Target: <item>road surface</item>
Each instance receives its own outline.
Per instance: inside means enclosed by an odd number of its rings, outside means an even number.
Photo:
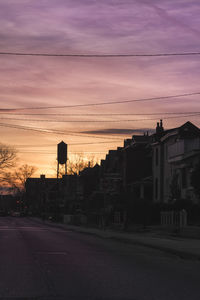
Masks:
[[[0,299],[25,299],[58,300],[67,299],[71,300],[80,299],[102,299],[109,300],[113,299],[150,300],[187,300],[200,299],[200,262],[186,260],[155,250],[144,247],[126,244],[110,240],[82,234],[62,229],[53,225],[48,225],[33,219],[12,217],[0,217]]]

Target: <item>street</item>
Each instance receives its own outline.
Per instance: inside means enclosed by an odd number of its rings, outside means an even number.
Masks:
[[[157,299],[162,300],[168,299],[173,300],[187,300],[200,299],[200,262],[187,260],[145,247],[131,245],[107,239],[103,239],[90,235],[81,234],[60,228],[55,224],[49,225],[33,219],[14,217],[0,217],[0,299],[71,299],[110,299],[153,300]]]

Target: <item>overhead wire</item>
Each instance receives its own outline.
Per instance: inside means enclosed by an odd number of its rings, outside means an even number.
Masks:
[[[200,52],[182,52],[162,53],[121,53],[115,54],[111,53],[105,54],[98,54],[92,53],[90,54],[72,53],[67,54],[63,53],[53,53],[25,52],[8,52],[4,51],[6,52],[0,52],[0,55],[19,56],[29,56],[56,57],[70,57],[89,58],[112,58],[125,57],[123,58],[130,57],[159,57],[178,56],[193,56],[200,55]]]
[[[146,57],[175,56],[183,56],[200,55],[200,52],[170,53],[143,54],[60,54],[38,53],[32,53],[10,52],[0,52],[0,55],[30,56],[48,56],[81,57],[85,58],[94,57],[99,58],[103,57],[107,58],[112,57]],[[12,108],[0,109],[0,113],[7,111],[15,111],[38,109],[64,108],[83,107],[105,105],[110,105],[115,104],[136,102],[151,101],[167,99],[183,97],[198,95],[200,95],[200,92],[196,92],[194,93],[190,93],[157,97],[137,99],[128,100],[120,101],[112,101],[96,103],[80,104],[71,105],[55,106],[23,108]],[[70,120],[31,120],[12,118],[2,118],[0,119],[15,120],[25,121],[50,122],[131,122],[136,121],[155,120],[155,118],[147,119],[123,120]],[[72,135],[79,136],[83,137],[83,134],[78,134],[78,133],[62,131],[49,129],[38,128],[0,123],[0,126],[16,128],[17,129],[28,130],[40,132],[45,133],[50,133],[68,135]],[[170,114],[177,115],[172,117],[166,117],[163,119],[168,119],[180,117],[193,116],[198,116],[200,113],[198,112],[190,112],[186,113],[182,112],[177,114],[177,113],[172,112],[170,113],[162,113],[162,115]],[[115,114],[102,114],[103,116],[110,115],[108,116],[114,115],[118,116],[127,115],[161,115],[160,113],[142,114],[137,113],[133,114]],[[89,136],[87,137],[108,139],[108,137],[103,137],[91,135],[84,135],[84,137]],[[48,115],[74,115],[74,116],[79,114],[45,114]],[[90,144],[98,144],[93,142],[94,143],[77,143],[73,145]],[[91,115],[96,116],[101,114],[83,114],[87,116]],[[97,142],[100,143],[109,143],[107,141],[105,142]],[[33,114],[22,114],[25,115],[35,115]],[[45,115],[43,114],[36,114],[39,115]],[[110,141],[112,143],[116,141]]]
[[[153,120],[157,120],[157,118],[148,118],[130,119],[112,120],[62,120],[36,119],[26,119],[12,118],[0,117],[0,120],[22,121],[35,122],[42,122],[61,123],[114,123],[129,122],[146,121]],[[163,119],[166,119],[181,118],[190,116],[191,117],[200,115],[200,112],[195,112],[197,113],[189,114],[177,114],[174,116],[167,117],[163,117]]]
[[[86,113],[82,114],[78,113],[19,113],[5,112],[1,112],[0,110],[0,115],[5,115],[29,116],[69,116],[106,116],[104,117],[111,116],[118,116],[143,115],[172,115],[187,114],[191,114],[200,113],[200,111],[184,112],[164,112],[146,113]]]
[[[55,134],[72,136],[87,137],[91,138],[104,139],[109,139],[122,140],[118,138],[117,139],[116,135],[113,137],[112,138],[110,134],[110,137],[101,135],[102,136],[92,135],[88,135],[83,132],[81,133],[83,134],[69,131],[61,131],[53,129],[48,129],[33,127],[23,126],[14,124],[0,123],[0,127],[5,127],[17,129],[31,131],[44,133],[51,134]]]
[[[113,101],[101,102],[93,103],[81,104],[67,105],[47,106],[34,107],[14,108],[2,108],[1,107],[0,112],[18,111],[29,110],[51,109],[68,108],[83,107],[98,106],[105,105],[122,104],[134,102],[141,102],[150,101],[165,100],[175,98],[185,97],[192,96],[200,95],[200,92],[193,92],[189,93],[179,94],[174,95],[162,96],[158,97],[142,98],[127,100],[121,100]]]
[[[92,142],[76,143],[66,143],[70,146],[85,145],[93,145],[100,144],[115,143],[119,143],[119,140],[114,140],[110,141],[104,141]],[[36,144],[38,145],[14,145],[14,147],[19,148],[35,147],[39,148],[44,147],[55,147],[55,144],[43,144],[45,145],[38,144],[40,145]]]
[[[78,154],[84,154],[82,155],[89,154],[104,154],[108,151],[89,151],[79,152],[81,151],[71,152],[70,150],[69,155]],[[43,154],[55,155],[57,154],[55,150],[55,152],[49,152],[33,151],[20,151],[20,153],[28,153],[26,154],[30,153]]]
[[[200,52],[166,53],[144,54],[61,54],[39,53],[6,52],[0,52],[0,55],[24,56],[63,57],[69,57],[92,58],[98,58],[139,57],[155,57],[178,56],[193,56],[200,55]],[[105,105],[109,105],[127,103],[135,102],[152,101],[175,98],[191,96],[200,95],[200,91],[195,93],[191,93],[165,96],[148,98],[136,99],[120,101],[112,101],[96,103],[80,104],[71,105],[55,106],[24,108],[0,109],[0,113],[9,114],[8,111],[19,111],[26,110],[43,109],[66,108],[84,107]],[[80,134],[76,133],[49,129],[39,128],[35,128],[31,127],[0,123],[0,126],[13,128],[17,129],[34,131],[38,132],[77,136],[95,138],[107,139],[109,137],[103,137],[91,135]],[[0,118],[3,120],[12,120],[45,122],[95,122],[93,123],[99,122],[103,123],[112,122],[127,122],[140,121],[155,120],[155,118],[144,119],[126,120],[40,120],[30,119],[4,118]],[[137,115],[177,115],[175,116],[162,118],[167,119],[197,116],[200,114],[200,112],[186,112],[188,113],[181,112],[177,113],[173,112],[164,113],[158,113],[138,114],[140,113],[124,114],[84,114],[84,116],[108,116]],[[69,144],[70,145],[75,145],[109,143],[114,143],[119,141],[113,141],[85,143],[81,143]],[[53,115],[58,116],[71,115],[78,116],[78,114],[17,114],[20,115]],[[55,154],[53,153],[36,151],[19,151],[22,153],[35,153],[49,155]],[[105,153],[103,152],[86,152],[89,153]],[[6,113],[3,111],[7,111]]]

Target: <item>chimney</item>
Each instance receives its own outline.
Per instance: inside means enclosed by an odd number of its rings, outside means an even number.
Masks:
[[[160,127],[159,122],[157,122],[156,133],[157,134],[161,133],[160,132]]]
[[[156,134],[159,136],[161,136],[164,130],[163,126],[162,119],[160,119],[160,123],[158,122],[157,121]]]
[[[160,131],[163,132],[164,131],[162,119],[160,121]]]

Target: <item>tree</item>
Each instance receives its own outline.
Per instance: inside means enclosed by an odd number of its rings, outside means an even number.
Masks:
[[[4,192],[10,192],[10,187],[4,182],[5,174],[7,171],[7,170],[12,168],[15,166],[17,159],[16,150],[13,148],[7,145],[0,143],[0,179],[1,191]]]
[[[26,180],[32,176],[35,173],[36,169],[34,166],[30,166],[26,164],[24,164],[12,172],[6,172],[3,174],[3,178],[4,182],[5,183],[11,187],[15,193],[23,193],[25,190],[25,184]]]
[[[78,155],[79,154],[73,154],[67,162],[67,174],[69,175],[73,175],[78,174],[84,169],[88,167],[94,167],[98,160],[93,157],[89,157],[82,154]],[[65,168],[63,164],[60,168],[60,172],[59,177],[63,177],[61,176],[65,174]],[[57,166],[57,163],[53,166],[55,172],[55,166]]]
[[[193,172],[192,170],[191,179],[191,184],[194,188],[195,193],[200,199],[200,161],[194,168]]]
[[[73,158],[68,161],[67,170],[68,174],[71,175],[78,174],[84,169],[88,167],[93,167],[95,164],[96,163],[94,158],[92,157],[89,158],[85,156],[81,155],[78,155],[77,154],[73,155]]]
[[[16,151],[15,149],[4,144],[1,144],[0,142],[0,173],[1,173],[5,170],[14,166],[15,166],[16,160],[17,159],[16,155]]]

